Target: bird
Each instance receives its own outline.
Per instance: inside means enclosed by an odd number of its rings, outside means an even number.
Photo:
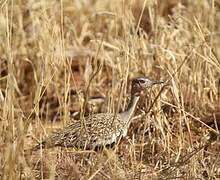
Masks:
[[[137,77],[132,80],[131,85],[131,95],[130,100],[126,109],[122,112],[116,114],[112,113],[101,113],[93,114],[84,118],[82,121],[76,121],[71,123],[59,131],[46,138],[32,149],[35,150],[42,148],[50,148],[59,146],[62,147],[68,147],[88,149],[94,149],[98,147],[102,147],[116,143],[120,138],[126,137],[128,129],[131,123],[132,117],[134,114],[139,100],[143,91],[153,86],[154,85],[163,83],[163,81],[158,81],[152,80],[147,77]]]

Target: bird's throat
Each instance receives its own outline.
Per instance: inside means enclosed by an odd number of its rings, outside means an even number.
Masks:
[[[130,122],[131,119],[134,114],[134,113],[136,109],[137,104],[140,98],[140,96],[134,95],[132,95],[129,103],[127,108],[124,112],[120,113],[121,116],[124,121]]]

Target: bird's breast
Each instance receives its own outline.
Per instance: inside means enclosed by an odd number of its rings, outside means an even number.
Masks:
[[[123,129],[125,130],[122,130],[122,136],[125,137],[127,136],[127,129]]]

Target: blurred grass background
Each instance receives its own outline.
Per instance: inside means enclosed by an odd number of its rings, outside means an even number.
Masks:
[[[58,1],[50,0],[45,1],[21,0],[1,0],[0,5],[0,153],[0,179],[26,179],[30,178],[43,179],[150,179],[177,179],[216,179],[220,178],[219,142],[215,139],[210,141],[206,138],[209,132],[217,134],[220,122],[220,0],[214,0],[126,0],[114,0],[110,1],[102,0],[62,0]],[[149,113],[146,113],[160,89],[155,88],[146,94],[140,103],[134,120],[129,130],[128,140],[124,140],[112,150],[108,149],[103,152],[89,152],[61,149],[57,148],[36,152],[30,155],[25,154],[25,150],[31,147],[51,133],[64,126],[73,119],[78,120],[80,116],[98,112],[112,112],[125,109],[129,96],[129,80],[137,76],[148,76],[154,79],[169,80],[168,84]]]

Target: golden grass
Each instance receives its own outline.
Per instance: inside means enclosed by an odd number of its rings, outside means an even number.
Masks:
[[[173,179],[219,179],[220,175],[219,143],[215,136],[219,132],[220,118],[220,23],[220,0],[168,0],[164,1],[144,0],[137,1],[114,0],[72,1],[68,0],[26,1],[17,0],[7,1],[2,0],[0,4],[0,120],[0,179],[25,179],[29,178],[44,179]],[[124,139],[112,149],[106,149],[101,152],[88,152],[80,150],[54,148],[26,154],[25,150],[30,148],[49,134],[67,124],[72,118],[76,120],[85,115],[96,112],[118,112],[126,107],[129,95],[129,80],[134,77],[144,75],[154,78],[166,80],[167,84],[161,92],[153,107],[149,109],[161,88],[154,88],[146,93],[139,104],[138,110],[129,130],[128,139]],[[101,99],[99,103],[91,99],[92,96],[103,96],[106,100]],[[206,138],[211,134],[212,140]]]

